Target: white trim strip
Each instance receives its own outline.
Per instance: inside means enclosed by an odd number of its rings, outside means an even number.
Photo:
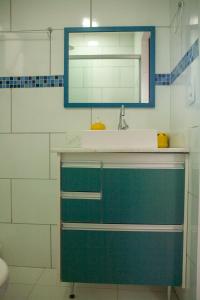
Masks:
[[[79,223],[63,223],[62,225],[62,229],[65,230],[83,230],[104,231],[120,231],[141,232],[183,232],[183,226],[181,225],[146,225],[140,224],[142,225],[130,224],[99,224]]]
[[[77,199],[82,200],[101,200],[101,193],[89,192],[61,192],[61,198],[64,199],[69,199],[73,200]]]
[[[124,169],[184,169],[184,164],[180,163],[143,163],[125,164],[107,163],[102,165],[104,169],[106,168],[117,169],[115,168]]]
[[[70,161],[68,162],[62,162],[61,164],[61,168],[101,168],[101,162],[97,161]]]
[[[184,169],[184,163],[177,162],[171,163],[126,163],[116,163],[108,162],[110,163],[86,162],[72,162],[66,163],[68,162],[63,162],[61,167],[64,168],[102,168],[100,167],[114,169],[120,168],[123,169]]]

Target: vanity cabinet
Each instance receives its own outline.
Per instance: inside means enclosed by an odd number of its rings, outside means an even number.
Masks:
[[[107,168],[103,169],[102,190],[103,196],[103,222],[107,223],[138,224],[183,224],[184,198],[184,169],[159,169],[154,167],[148,169],[132,168]]]
[[[186,164],[187,155],[180,153],[69,153],[58,155],[58,163],[60,180],[59,205],[59,233],[60,241],[58,246],[60,258],[59,263],[60,277],[61,281],[72,282],[110,283],[180,286],[184,284],[185,274],[186,204],[185,196],[186,192],[185,180],[187,171]]]

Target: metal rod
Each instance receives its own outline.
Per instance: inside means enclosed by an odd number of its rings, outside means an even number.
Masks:
[[[75,297],[74,289],[75,287],[75,283],[73,282],[74,283],[70,283],[70,293],[69,297],[70,299],[74,299]]]
[[[140,60],[141,58],[141,56],[139,55],[135,55],[133,54],[134,55],[129,54],[131,55],[124,54],[126,55],[122,54],[121,55],[119,54],[115,55],[115,54],[97,54],[93,55],[69,55],[69,59],[71,60],[86,59],[135,59]]]
[[[0,33],[46,33],[50,31],[47,29],[45,30],[0,30]]]
[[[170,300],[171,300],[172,288],[171,286],[168,286],[167,291],[167,299]]]

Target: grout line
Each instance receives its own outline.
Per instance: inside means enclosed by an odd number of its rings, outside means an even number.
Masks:
[[[9,11],[10,15],[10,30],[12,33],[12,0],[10,0],[10,13]]]
[[[50,261],[51,269],[53,264],[52,261],[52,229],[50,224]]]
[[[12,30],[13,31],[9,30],[0,30],[0,33],[28,33],[43,32],[48,32],[49,30],[45,28],[46,29],[30,29]],[[154,26],[157,28],[165,28],[170,30],[170,26],[158,25]],[[64,28],[55,28],[51,27],[53,31],[64,31]]]
[[[12,87],[10,90],[10,133],[13,133],[13,100]]]
[[[51,132],[53,131],[45,132],[29,132],[31,131],[27,132],[17,132],[11,131],[13,132],[0,132],[0,136],[2,134],[6,135],[7,134],[12,134],[10,133],[15,134],[25,134],[27,135],[36,134],[40,135],[38,134],[45,134],[47,135],[51,133],[56,134],[65,134],[65,132]]]
[[[18,225],[27,225],[34,226],[32,225],[37,226],[56,226],[56,224],[51,224],[47,223],[49,224],[44,223],[40,224],[41,223],[28,223],[18,222],[20,223],[15,222],[11,223],[7,222],[0,222],[0,224],[4,224],[9,225],[7,224]]]
[[[173,286],[172,288],[172,296],[174,294],[177,300],[179,300],[179,298],[175,288]]]
[[[116,300],[120,299],[119,298],[119,284],[117,284],[117,299]]]
[[[50,29],[49,34],[49,73],[51,76],[52,72],[52,29]]]
[[[13,177],[15,178],[7,177],[0,177],[0,180],[6,179],[19,180],[47,180],[45,181],[50,180],[54,180],[55,182],[56,178],[50,178],[52,179],[47,178],[33,177],[34,178],[20,177],[15,177],[17,178]]]
[[[11,196],[10,194],[11,206],[11,224],[13,224],[13,195],[12,191],[13,183],[11,178],[10,181],[10,190]]]
[[[49,133],[49,179],[51,179],[51,133]]]
[[[42,267],[43,271],[42,269],[41,273],[38,278],[32,286],[32,287],[28,295],[26,300],[29,300],[32,293],[39,281],[45,271]]]
[[[93,121],[93,108],[91,108],[90,113],[90,127],[92,125]]]
[[[93,5],[92,1],[93,0],[90,0],[90,27],[92,27],[92,3]]]
[[[14,264],[10,265],[8,264],[9,267],[24,268],[28,268],[39,269],[43,269],[44,271],[47,270],[52,269],[49,267],[43,267],[45,266],[40,267],[36,266],[38,267],[32,266],[22,265],[18,266],[20,265],[12,265]],[[54,269],[56,268],[51,268]]]

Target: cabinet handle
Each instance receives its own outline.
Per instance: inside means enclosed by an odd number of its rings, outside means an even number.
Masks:
[[[61,198],[64,199],[77,200],[75,199],[82,200],[100,200],[102,199],[101,194],[102,193],[88,192],[61,192]]]
[[[104,231],[115,231],[144,232],[172,232],[170,233],[177,232],[183,232],[183,225],[149,225],[123,224],[99,224],[79,223],[63,223],[62,225],[62,229],[65,230],[83,230]]]

